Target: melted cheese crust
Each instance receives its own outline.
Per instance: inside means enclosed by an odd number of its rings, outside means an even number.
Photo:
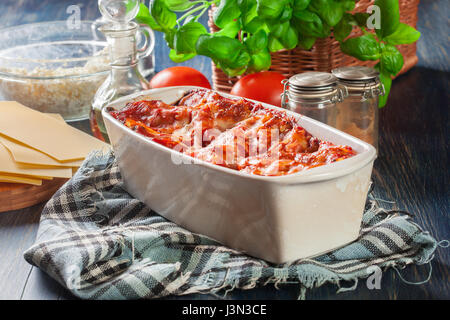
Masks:
[[[111,115],[126,126],[158,143],[204,161],[252,174],[267,176],[280,176],[346,159],[356,154],[350,146],[338,146],[312,136],[291,117],[282,111],[268,109],[259,104],[242,99],[230,99],[210,90],[196,89],[190,92],[175,105],[168,105],[158,100],[145,100],[128,103],[122,110],[112,111]]]

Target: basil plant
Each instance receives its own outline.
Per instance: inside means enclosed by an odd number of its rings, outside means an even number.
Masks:
[[[357,0],[191,0],[150,0],[148,7],[141,2],[139,12],[136,18],[138,22],[148,25],[154,30],[164,33],[165,40],[170,48],[170,58],[176,62],[182,62],[190,59],[197,55],[209,56],[228,76],[235,76],[269,69],[271,65],[271,52],[299,47],[310,50],[318,38],[325,38],[333,34],[334,38],[339,41],[341,50],[346,54],[363,61],[370,60],[378,61],[375,67],[380,73],[380,79],[385,88],[386,95],[380,98],[380,107],[385,106],[392,79],[401,69],[404,63],[403,56],[395,46],[402,44],[409,44],[418,40],[420,33],[412,27],[399,21],[399,0],[376,0],[371,13],[351,13]],[[198,20],[213,4],[217,6],[213,18],[220,31],[211,34]],[[361,28],[362,36],[348,38],[354,27]]]

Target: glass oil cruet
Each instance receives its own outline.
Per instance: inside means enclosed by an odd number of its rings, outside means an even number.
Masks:
[[[150,54],[154,46],[154,40],[152,31],[148,27],[140,26],[131,20],[137,15],[139,8],[139,0],[98,0],[98,6],[103,17],[108,22],[102,25],[99,29],[106,37],[108,43],[110,58],[110,74],[98,90],[93,100],[90,118],[91,128],[94,136],[102,140],[109,142],[101,113],[103,109],[113,101],[121,97],[137,92],[148,89],[148,83],[138,69],[138,61]],[[137,31],[142,32],[145,38],[143,47],[138,49],[136,42]]]

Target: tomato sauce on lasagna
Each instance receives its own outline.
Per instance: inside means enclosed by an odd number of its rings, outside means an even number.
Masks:
[[[245,99],[233,99],[225,97],[211,90],[196,89],[189,92],[175,104],[170,105],[158,100],[146,100],[129,102],[122,110],[110,112],[113,117],[132,130],[149,138],[155,142],[195,158],[236,170],[252,174],[266,176],[277,176],[290,174],[310,168],[332,163],[354,156],[355,152],[351,147],[333,144],[314,137],[298,124],[296,120],[282,111],[270,109]]]

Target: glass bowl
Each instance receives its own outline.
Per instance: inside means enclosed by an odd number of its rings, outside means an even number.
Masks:
[[[96,28],[96,24],[90,21],[82,21],[78,24],[70,24],[66,21],[54,21],[21,25],[0,30],[0,99],[16,101],[41,112],[60,113],[66,121],[76,121],[88,118],[92,100],[98,88],[104,81],[108,75],[109,69],[109,58],[106,39]]]

